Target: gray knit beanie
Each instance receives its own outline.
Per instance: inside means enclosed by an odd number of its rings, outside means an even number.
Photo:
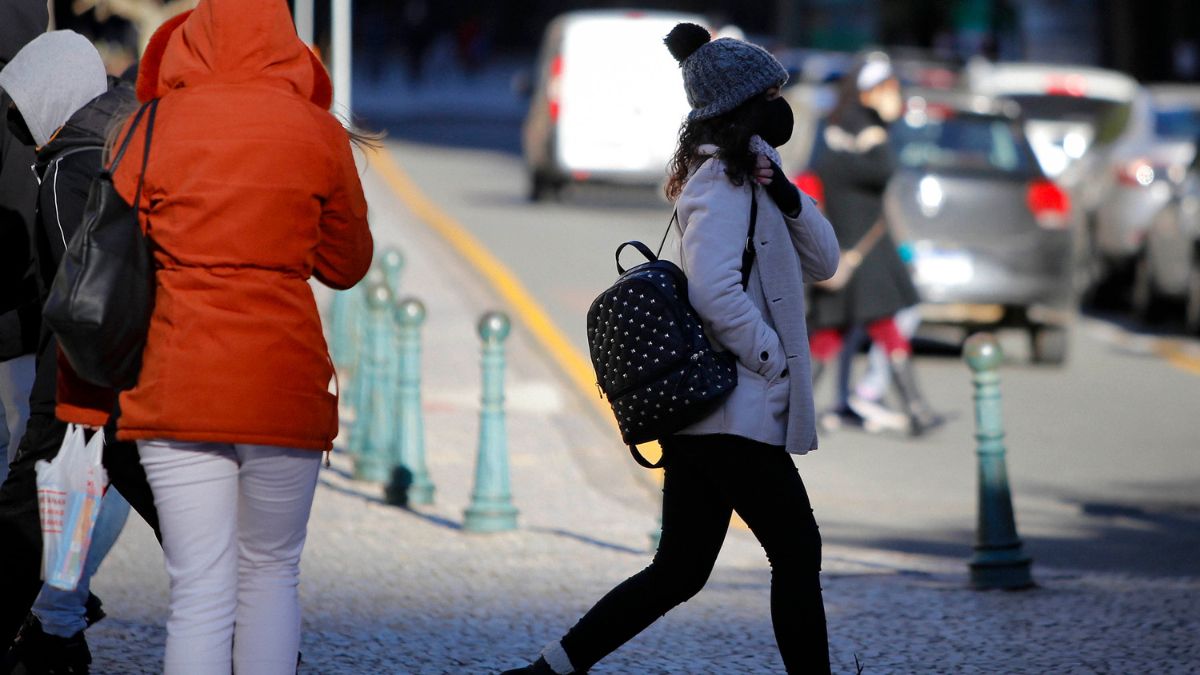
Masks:
[[[25,45],[0,72],[0,86],[14,102],[30,131],[37,146],[46,146],[52,135],[89,102],[107,91],[107,74],[99,53],[89,40],[74,31],[61,30],[42,34]]]
[[[727,113],[751,98],[774,86],[782,86],[788,79],[788,72],[777,59],[762,47],[735,38],[721,38],[711,41],[707,30],[695,24],[681,23],[670,32],[664,41],[670,51],[680,64],[687,98],[692,108],[688,116],[689,121],[704,120]]]

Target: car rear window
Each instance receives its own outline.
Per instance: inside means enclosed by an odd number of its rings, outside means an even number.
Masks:
[[[997,116],[962,113],[944,117],[908,115],[892,127],[892,139],[900,164],[906,167],[927,170],[949,170],[1006,174],[1023,177],[1034,175],[1038,170],[1018,126],[1009,119]]]
[[[1126,127],[1130,114],[1130,104],[1126,102],[1095,98],[1057,95],[1015,95],[1006,97],[1015,101],[1020,105],[1023,116],[1033,120],[1049,120],[1057,122],[1085,122],[1095,130],[1094,142],[1104,144],[1116,139]]]

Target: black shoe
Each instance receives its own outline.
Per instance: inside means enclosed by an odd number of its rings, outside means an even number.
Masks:
[[[864,428],[866,420],[854,410],[848,407],[828,409],[819,416],[819,422],[822,429],[827,432],[834,432],[843,429],[856,429],[860,430]]]
[[[88,673],[92,659],[87,643],[82,631],[66,638],[45,633],[39,620],[30,613],[10,648],[7,665],[10,669],[10,675],[79,675]]]
[[[89,628],[103,619],[107,616],[103,609],[101,599],[89,591],[89,595],[85,603],[85,616],[86,626]]]
[[[555,673],[548,664],[544,657],[539,657],[536,661],[526,666],[520,668],[504,671],[499,675],[555,675]]]

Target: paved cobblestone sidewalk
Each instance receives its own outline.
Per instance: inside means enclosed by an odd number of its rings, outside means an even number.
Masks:
[[[437,490],[435,506],[404,510],[382,504],[380,486],[350,481],[348,457],[335,453],[332,468],[323,470],[304,559],[301,592],[305,611],[302,673],[487,673],[524,663],[548,641],[560,635],[602,593],[649,562],[649,534],[656,526],[656,490],[517,325],[509,341],[508,424],[513,487],[521,528],[505,535],[469,535],[459,529],[473,479],[479,383],[477,316],[496,305],[493,296],[444,244],[411,217],[370,172],[366,179],[378,242],[402,247],[408,261],[403,284],[429,307],[424,353],[424,399],[429,465]],[[826,545],[824,585],[835,672],[853,673],[856,654],[869,673],[1200,673],[1200,578],[1152,579],[1035,569],[1041,588],[1021,593],[975,592],[966,589],[966,562]],[[742,673],[781,672],[768,613],[769,570],[764,556],[748,532],[733,529],[707,589],[596,667],[596,673]],[[157,673],[161,663],[167,592],[160,551],[145,525],[134,518],[93,584],[110,617],[88,632],[98,673]]]

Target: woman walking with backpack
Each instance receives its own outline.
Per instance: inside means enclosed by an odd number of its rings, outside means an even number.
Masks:
[[[820,584],[821,542],[807,493],[791,457],[817,448],[803,294],[804,282],[830,278],[838,263],[838,246],[831,227],[814,204],[783,177],[776,148],[790,139],[793,123],[791,108],[778,94],[788,75],[778,61],[762,48],[730,37],[711,41],[706,28],[682,23],[668,34],[665,44],[680,64],[691,111],[681,131],[667,186],[668,197],[675,201],[682,235],[681,258],[690,301],[716,345],[736,356],[738,383],[711,414],[661,441],[664,470],[662,536],[651,566],[611,590],[560,639],[547,646],[534,664],[508,673],[582,673],[703,587],[721,549],[733,511],[742,517],[766,551],[772,568],[771,610],[776,640],[788,673],[829,673],[827,634]],[[742,266],[754,201],[757,205],[753,261],[747,285],[742,285]]]
[[[120,395],[119,439],[135,440],[158,508],[170,593],[164,672],[206,675],[295,673],[300,639],[299,564],[323,451],[329,451],[337,431],[337,403],[330,360],[309,278],[339,289],[351,287],[365,274],[373,255],[365,203],[347,131],[328,111],[332,91],[324,67],[297,37],[285,1],[201,0],[196,9],[166,22],[150,40],[140,65],[136,94],[143,103],[158,99],[139,127],[131,120],[118,136],[133,138],[113,178],[116,189],[132,205],[141,179],[140,220],[154,258],[156,295],[137,384]],[[63,378],[57,413],[64,421],[103,425],[112,407],[81,397],[76,383]],[[143,177],[141,159],[150,143]]]

